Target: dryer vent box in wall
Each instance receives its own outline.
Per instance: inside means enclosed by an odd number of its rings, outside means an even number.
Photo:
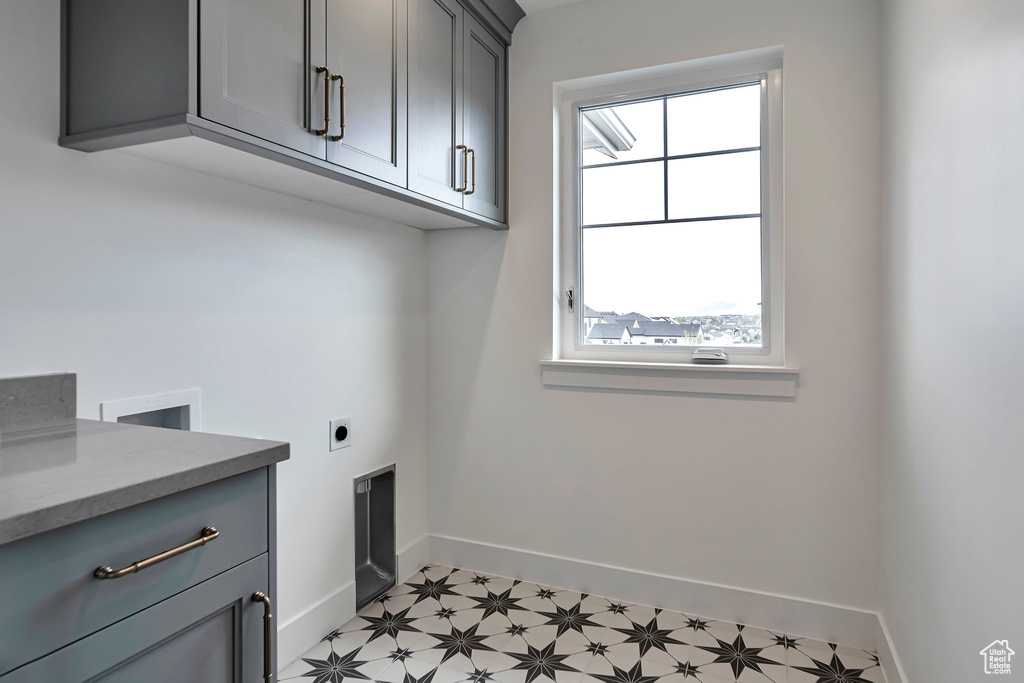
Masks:
[[[111,401],[101,403],[101,417],[103,421],[158,427],[188,431],[201,431],[201,402],[199,388],[172,393]]]
[[[355,566],[357,611],[361,609],[387,590],[396,585],[397,567],[395,524],[395,466],[391,465],[355,479]]]

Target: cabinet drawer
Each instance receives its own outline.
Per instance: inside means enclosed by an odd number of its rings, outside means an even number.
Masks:
[[[0,674],[42,656],[268,551],[268,472],[263,468],[0,546]],[[100,580],[92,574],[101,565],[119,569],[199,538],[203,527],[215,527],[220,535],[205,545],[121,578]]]
[[[1,677],[0,683],[78,683],[82,681],[110,683],[252,683],[263,680],[264,637],[262,604],[253,602],[251,596],[256,591],[266,592],[268,588],[268,555],[263,555]]]

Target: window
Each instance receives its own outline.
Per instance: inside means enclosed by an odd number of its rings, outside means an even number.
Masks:
[[[774,62],[768,68],[707,71],[688,69],[672,83],[619,83],[585,92],[567,92],[562,135],[571,135],[571,146],[562,141],[563,196],[576,199],[563,205],[562,279],[566,294],[572,294],[572,311],[565,296],[561,306],[563,358],[689,362],[696,347],[723,348],[734,362],[782,365],[781,332],[781,68]]]

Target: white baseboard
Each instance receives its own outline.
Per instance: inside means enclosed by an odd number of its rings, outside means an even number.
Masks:
[[[398,582],[403,583],[430,562],[429,541],[429,534],[425,534],[400,549],[398,555]]]
[[[278,671],[282,670],[315,645],[327,634],[345,624],[355,615],[356,593],[354,581],[350,581],[278,627]]]
[[[558,587],[575,589],[625,601],[781,631],[800,636],[872,650],[877,647],[878,615],[869,611],[635,570],[432,534],[430,538],[430,557],[433,564],[460,567]]]
[[[280,626],[278,630],[278,671],[282,670],[315,645],[328,633],[341,627],[355,616],[356,599],[355,582],[350,581]],[[429,562],[429,536],[425,534],[398,550],[398,583],[404,582]]]
[[[883,615],[879,612],[876,633],[877,652],[882,669],[888,683],[905,683],[909,680],[898,657],[889,631]]]

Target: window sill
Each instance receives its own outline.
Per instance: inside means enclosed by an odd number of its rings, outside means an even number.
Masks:
[[[694,394],[709,394],[782,398],[795,398],[799,380],[799,369],[790,367],[733,364],[719,365],[702,365],[636,362],[575,360],[541,360],[542,379],[544,386],[618,390],[622,391]]]

